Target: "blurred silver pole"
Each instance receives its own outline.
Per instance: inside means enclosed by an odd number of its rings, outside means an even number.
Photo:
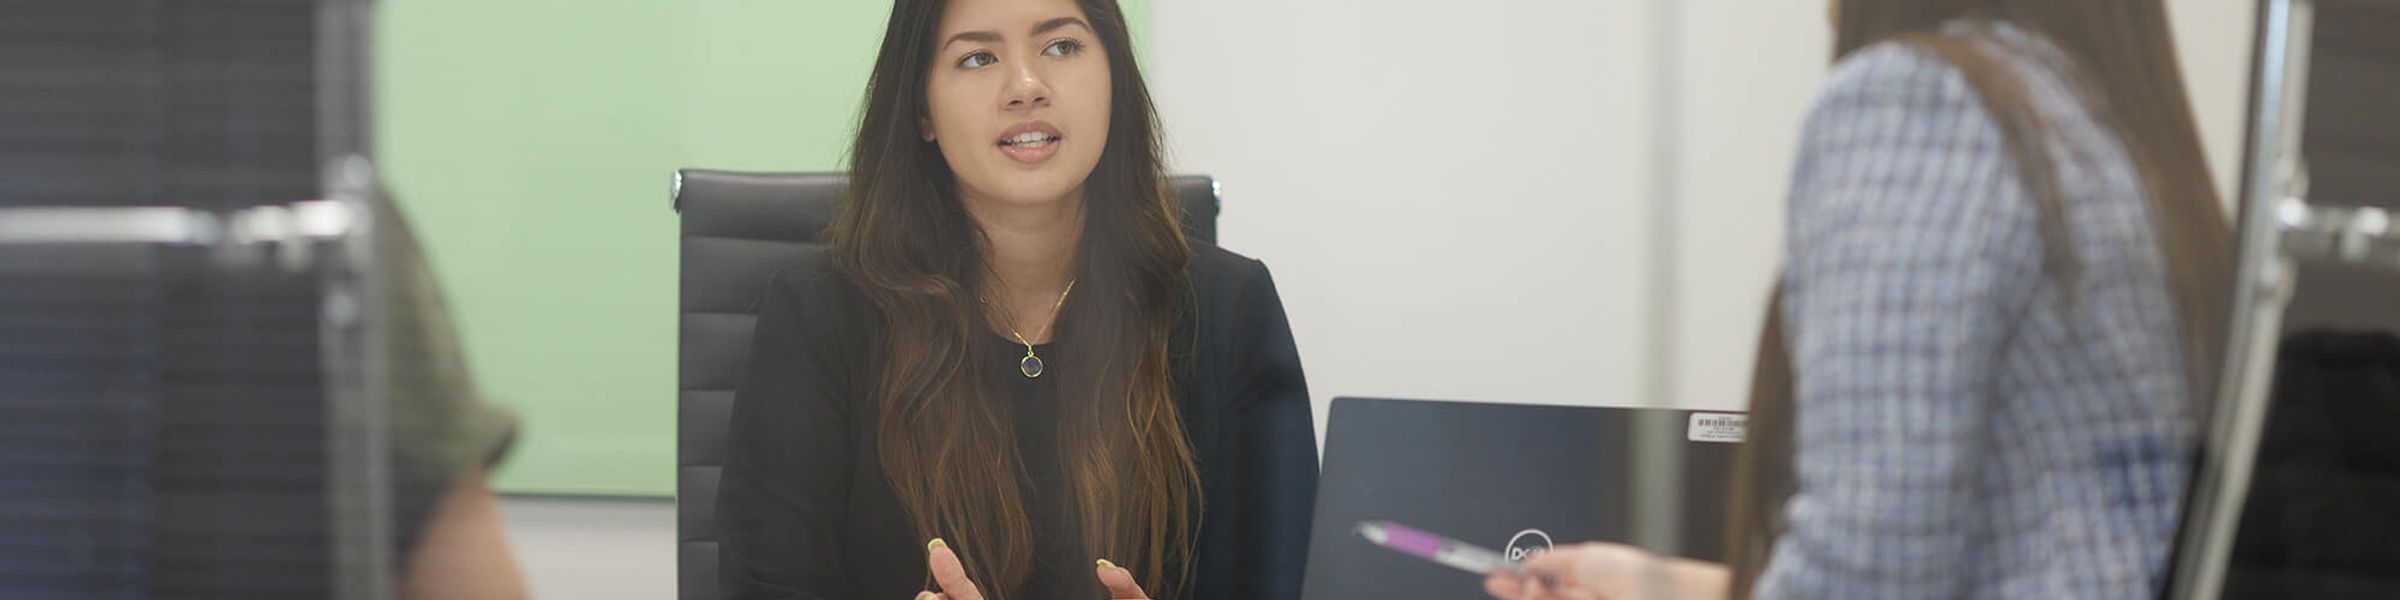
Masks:
[[[2305,174],[2301,171],[2300,142],[2306,103],[2313,8],[2310,0],[2263,0],[2259,13],[2259,45],[2253,68],[2251,126],[2238,214],[2240,226],[2228,328],[2216,399],[2205,422],[2209,424],[2194,473],[2194,483],[2178,540],[2169,598],[2214,600],[2220,596],[2268,409],[2268,394],[2283,315],[2297,271],[2285,250],[2279,210],[2305,196]]]
[[[377,224],[372,222],[372,203],[384,200],[376,196],[375,173],[365,158],[355,157],[330,163],[324,178],[335,203],[358,225],[331,247],[331,257],[323,263],[323,301],[319,332],[327,389],[327,489],[331,522],[335,598],[343,600],[387,600],[396,596],[398,559],[394,526],[388,358],[385,354],[386,292],[382,281]]]
[[[316,59],[317,156],[320,166],[354,156],[371,158],[373,141],[372,116],[372,26],[375,3],[371,0],[317,0]]]
[[[319,329],[328,389],[327,442],[334,598],[345,600],[385,600],[397,596],[397,554],[393,508],[386,338],[378,228],[371,221],[381,188],[372,158],[372,0],[318,0],[316,35],[317,156],[321,167],[320,191],[360,225],[333,246],[335,257],[323,263],[323,312]]]
[[[1648,121],[1648,246],[1649,264],[1645,278],[1645,312],[1642,404],[1646,407],[1631,425],[1631,542],[1658,556],[1676,556],[1680,551],[1683,477],[1717,475],[1684,473],[1682,425],[1676,412],[1678,366],[1680,227],[1679,195],[1681,95],[1680,60],[1680,1],[1652,0],[1649,4],[1650,69],[1648,102],[1652,117]],[[1663,561],[1656,561],[1645,589],[1672,596]]]
[[[0,245],[103,243],[186,245],[213,245],[222,237],[221,224],[215,216],[204,211],[177,207],[121,207],[99,208],[62,207],[0,208]]]
[[[268,205],[239,210],[222,216],[208,211],[179,207],[51,207],[37,206],[0,208],[0,245],[69,244],[150,244],[218,247],[230,252],[247,252],[261,246],[287,247],[285,263],[300,262],[307,257],[305,246],[348,236],[354,224],[349,210],[330,201],[312,200],[283,205]]]

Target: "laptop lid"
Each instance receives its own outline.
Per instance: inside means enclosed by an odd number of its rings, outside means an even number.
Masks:
[[[1665,409],[1606,408],[1360,398],[1337,398],[1332,402],[1303,596],[1311,600],[1376,599],[1430,597],[1473,598],[1483,596],[1481,578],[1375,546],[1354,532],[1363,520],[1389,520],[1521,558],[1559,544],[1596,540],[1625,541],[1632,531],[1632,428],[1638,414]],[[1722,558],[1724,495],[1739,436],[1740,413],[1676,411],[1686,431],[1682,518],[1681,554],[1706,559]]]

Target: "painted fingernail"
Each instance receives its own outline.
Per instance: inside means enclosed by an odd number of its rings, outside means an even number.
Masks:
[[[945,541],[939,538],[934,538],[927,543],[927,547],[928,551],[939,549],[943,549],[948,547]]]
[[[1127,570],[1113,563],[1107,559],[1101,558],[1096,561],[1096,565],[1121,572],[1123,572]]]
[[[915,597],[915,600],[934,600],[937,596],[929,591],[921,591],[920,594]]]

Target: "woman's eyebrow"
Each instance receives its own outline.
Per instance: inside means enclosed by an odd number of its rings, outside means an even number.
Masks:
[[[1034,35],[1038,35],[1059,29],[1070,25],[1084,28],[1088,32],[1092,28],[1082,19],[1077,17],[1069,16],[1045,20],[1035,25],[1030,32]]]
[[[1042,21],[1031,28],[1031,34],[1036,36],[1070,26],[1080,27],[1089,32],[1092,28],[1080,17],[1067,16]],[[998,43],[1003,40],[999,33],[989,30],[975,30],[956,33],[944,41],[943,47],[962,41],[989,43]]]
[[[999,43],[1002,38],[998,32],[986,30],[960,32],[953,35],[944,42],[943,47],[945,48],[954,43],[961,41],[988,43]]]

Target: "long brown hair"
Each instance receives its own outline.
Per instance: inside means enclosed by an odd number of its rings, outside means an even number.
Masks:
[[[1944,24],[1961,18],[2003,21],[2047,39],[2066,55],[2070,69],[2067,80],[2099,123],[2121,138],[2139,174],[2177,305],[2187,386],[2194,408],[2210,397],[2222,334],[2229,255],[2227,220],[2205,163],[2162,0],[1838,0],[1835,60],[1878,42],[1895,41],[1921,49],[1958,68],[2000,126],[2005,143],[2036,203],[2048,277],[2070,282],[2080,274],[2068,238],[2065,201],[2046,142],[2048,132],[2027,87],[2007,63],[1967,37],[1940,33]],[[1794,374],[1784,339],[1780,289],[1776,290],[1762,336],[1752,393],[1750,437],[1737,459],[1728,527],[1733,596],[1747,598],[1782,529],[1781,510],[1794,488],[1792,453],[1794,446]]]
[[[868,85],[850,164],[849,186],[829,235],[828,255],[880,310],[886,330],[874,349],[872,382],[879,463],[921,537],[951,540],[971,576],[995,596],[1008,596],[1029,577],[1035,536],[1065,533],[1033,531],[1024,486],[1027,480],[1008,406],[986,383],[997,367],[971,358],[977,337],[987,335],[989,317],[978,297],[989,276],[984,235],[961,203],[954,175],[935,144],[918,137],[945,0],[896,1]],[[1056,442],[1072,518],[1083,549],[1129,568],[1153,595],[1172,596],[1188,565],[1199,498],[1197,472],[1172,394],[1169,339],[1191,252],[1167,199],[1155,111],[1133,53],[1125,19],[1115,0],[1077,0],[1107,57],[1111,74],[1111,121],[1103,153],[1084,185],[1087,228],[1077,254],[1078,288],[1057,319],[1063,357],[1047,376],[1061,378]]]

